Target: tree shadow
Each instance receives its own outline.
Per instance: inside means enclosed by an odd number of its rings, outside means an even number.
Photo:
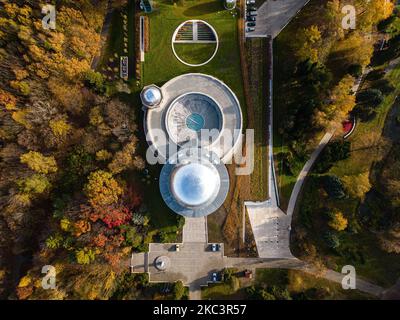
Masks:
[[[184,15],[190,17],[206,15],[220,11],[224,9],[222,3],[222,1],[212,1],[210,2],[203,3],[196,5],[192,6],[187,9],[183,12]]]

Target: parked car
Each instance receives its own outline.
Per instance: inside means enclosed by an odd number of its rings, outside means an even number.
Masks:
[[[248,21],[252,21],[255,22],[256,21],[256,17],[254,16],[247,16],[246,20]]]
[[[254,4],[257,2],[254,0],[247,0],[246,3],[247,5]]]
[[[179,252],[180,250],[180,246],[181,245],[177,244],[175,246],[175,251]]]
[[[248,6],[247,9],[249,11],[257,11],[257,8],[254,6]]]
[[[249,11],[248,15],[251,16],[257,16],[257,14],[258,14],[256,10],[251,10],[253,11]]]
[[[214,272],[212,274],[212,280],[213,282],[217,282],[217,274],[218,273]]]
[[[250,32],[255,31],[255,28],[253,27],[247,27],[246,30],[246,32]]]
[[[211,245],[211,249],[214,253],[215,252],[219,251],[219,245],[214,243]]]
[[[247,22],[247,26],[250,27],[255,27],[256,25],[256,23],[254,22]]]

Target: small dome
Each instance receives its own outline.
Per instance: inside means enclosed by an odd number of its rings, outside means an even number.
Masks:
[[[220,187],[220,178],[218,172],[214,167],[205,165],[200,163],[192,163],[180,166],[175,171],[172,177],[171,188],[174,195],[177,200],[185,205],[192,206],[199,206],[207,202],[215,196]]]
[[[142,92],[142,100],[143,104],[149,106],[153,106],[157,105],[161,102],[162,98],[162,94],[160,88],[159,88],[155,86],[147,86]]]

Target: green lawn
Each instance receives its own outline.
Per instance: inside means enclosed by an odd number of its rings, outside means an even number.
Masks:
[[[212,56],[216,48],[216,44],[204,44],[198,43],[194,44],[188,43],[175,43],[174,45],[175,51],[179,58],[187,63],[192,64],[201,64],[209,60]]]
[[[223,81],[234,91],[238,98],[243,110],[245,105],[244,102],[237,29],[237,17],[233,17],[231,13],[224,10],[222,1],[210,0],[189,0],[172,5],[171,1],[165,0],[154,1],[155,11],[149,15],[150,21],[150,51],[146,53],[145,60],[143,67],[143,85],[154,84],[161,85],[172,78],[182,74],[191,72],[196,73],[205,73],[216,77]],[[218,35],[220,43],[218,51],[212,62],[200,67],[190,67],[183,64],[174,56],[171,46],[171,38],[176,28],[183,22],[190,19],[201,19],[211,24],[215,29]],[[247,114],[243,112],[244,119]]]

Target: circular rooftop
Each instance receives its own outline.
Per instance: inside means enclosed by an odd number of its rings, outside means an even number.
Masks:
[[[209,75],[194,73],[190,73],[173,78],[161,87],[162,99],[156,108],[146,109],[144,123],[146,138],[151,146],[153,152],[157,154],[160,163],[164,163],[186,143],[190,142],[192,146],[199,146],[216,154],[224,163],[230,161],[241,138],[242,122],[242,115],[239,102],[236,96],[225,83]],[[164,132],[166,139],[159,136],[160,132]]]
[[[161,194],[168,207],[177,213],[187,217],[200,217],[205,216],[217,210],[224,202],[229,189],[229,176],[225,165],[221,163],[216,155],[208,153],[204,154],[199,147],[190,149],[182,149],[163,166],[160,176],[160,188]]]
[[[202,129],[211,130],[215,129],[213,139],[216,138],[222,127],[222,114],[217,102],[205,94],[199,93],[189,93],[178,97],[171,104],[166,116],[166,128],[171,138],[176,144],[181,145],[191,140],[202,141]],[[207,143],[210,137],[206,136],[204,140],[201,144]]]
[[[171,191],[177,200],[184,205],[189,206],[198,206],[210,201],[215,194],[215,191],[219,189],[220,185],[220,178],[217,171],[214,166],[197,163],[191,163],[182,165],[175,168],[171,176]]]
[[[152,85],[145,87],[142,91],[141,96],[142,102],[145,106],[152,107],[153,107],[159,104],[162,100],[162,96],[161,89],[154,85]]]

